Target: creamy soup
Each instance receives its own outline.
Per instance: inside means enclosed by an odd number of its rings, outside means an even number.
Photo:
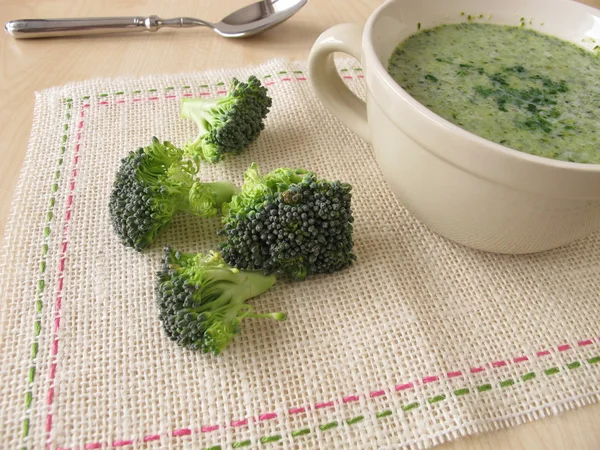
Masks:
[[[418,32],[399,44],[389,59],[388,71],[397,83],[418,101],[445,119],[473,133],[489,140],[527,153],[565,161],[600,164],[600,58],[595,54],[566,41],[525,28],[479,23],[462,23],[441,26]]]

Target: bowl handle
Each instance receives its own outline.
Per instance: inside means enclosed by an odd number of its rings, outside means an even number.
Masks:
[[[371,142],[371,133],[368,124],[366,106],[365,102],[357,97],[346,85],[340,76],[335,66],[333,56],[334,52],[342,52],[348,54],[361,61],[361,53],[362,27],[356,24],[340,24],[326,30],[317,40],[311,49],[308,62],[309,74],[312,85],[324,107],[355,133],[367,142]]]

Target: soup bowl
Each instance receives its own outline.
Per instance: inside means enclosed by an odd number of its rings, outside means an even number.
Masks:
[[[436,233],[461,244],[484,251],[512,254],[540,252],[566,245],[600,230],[600,165],[566,162],[532,155],[497,144],[464,130],[439,116],[418,102],[396,83],[386,70],[387,62],[396,46],[418,30],[483,17],[479,22],[520,26],[524,18],[526,26],[591,49],[600,43],[600,11],[582,4],[564,0],[423,0],[389,0],[374,11],[364,27],[354,24],[337,25],[324,32],[314,44],[309,57],[309,77],[322,104],[346,126],[372,145],[375,157],[385,180],[399,200],[416,218]],[[340,78],[333,59],[334,52],[347,53],[360,61],[367,86],[366,102],[355,96]]]

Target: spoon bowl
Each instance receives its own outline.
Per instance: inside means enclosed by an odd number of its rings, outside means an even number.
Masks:
[[[272,2],[267,2],[261,1],[242,8],[230,14],[217,23],[213,25],[213,30],[222,36],[227,37],[245,37],[257,34],[282,23],[293,15],[307,3],[307,0],[276,0]]]

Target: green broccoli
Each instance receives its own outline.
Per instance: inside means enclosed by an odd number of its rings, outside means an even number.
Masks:
[[[256,139],[264,128],[263,121],[266,117],[272,104],[272,100],[267,94],[267,90],[255,76],[251,76],[246,83],[233,79],[228,96],[211,100],[200,98],[183,98],[181,114],[183,118],[191,119],[198,125],[199,133],[195,141],[188,144],[183,148],[195,159],[201,158],[214,163],[229,155],[235,155],[240,153],[252,142]]]
[[[254,162],[244,175],[244,183],[239,193],[233,196],[230,202],[223,205],[223,228],[218,232],[228,238],[220,247],[224,260],[231,265],[241,269],[260,270],[267,274],[288,275],[297,280],[304,280],[308,274],[331,273],[347,267],[356,259],[353,253],[353,217],[351,207],[351,186],[343,182],[319,180],[315,173],[301,169],[279,168],[264,176],[260,175],[258,167]]]
[[[242,271],[227,265],[218,252],[212,252],[206,255],[200,254],[184,253],[165,247],[162,270],[157,273],[156,293],[160,319],[169,338],[185,348],[218,354],[226,347],[239,332],[242,320],[246,318],[270,318],[280,321],[286,320],[286,315],[282,313],[256,314],[246,301],[270,289],[276,281],[275,276],[266,276],[260,272]]]
[[[167,226],[178,211],[183,211],[203,217],[210,217],[216,215],[222,204],[230,199],[237,189],[230,181],[223,181],[212,183],[202,183],[194,179],[198,169],[194,163],[183,160],[183,151],[168,142],[160,143],[155,136],[151,145],[131,152],[122,160],[115,179],[109,202],[109,212],[115,232],[125,245],[140,251],[152,243],[158,234]]]

